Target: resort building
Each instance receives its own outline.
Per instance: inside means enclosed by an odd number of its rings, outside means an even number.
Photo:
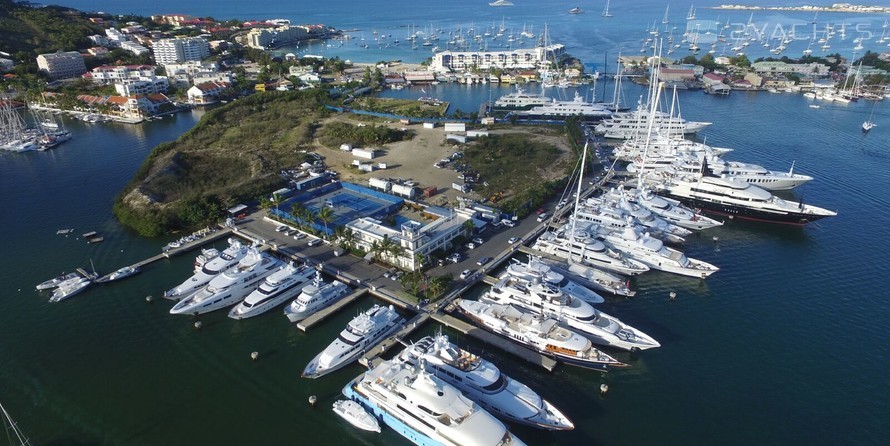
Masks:
[[[435,53],[429,69],[438,72],[463,71],[474,67],[483,70],[498,68],[503,69],[533,69],[545,65],[558,58],[566,52],[563,44],[555,44],[545,47],[541,46],[537,48],[496,51],[446,51]]]
[[[804,64],[791,64],[780,61],[760,61],[752,64],[751,69],[760,76],[772,76],[788,74],[792,73],[807,76],[817,76],[828,75],[829,71],[829,67],[823,64],[816,62]]]
[[[155,42],[153,48],[155,60],[159,65],[175,64],[190,61],[199,61],[210,56],[209,42],[203,38],[197,37],[188,37],[186,38],[181,38],[163,39]]]
[[[294,25],[285,24],[285,25],[268,28],[255,28],[250,30],[246,37],[246,45],[253,48],[265,49],[295,43],[306,39],[321,38],[333,33],[333,29],[324,25],[319,24],[313,25]]]
[[[148,76],[135,79],[128,79],[115,83],[115,90],[119,95],[124,96],[147,95],[161,93],[166,93],[169,87],[168,78],[161,76]]]
[[[70,52],[63,52],[48,54],[42,54],[37,56],[37,63],[40,70],[45,71],[53,80],[73,78],[79,76],[87,71],[83,57],[79,52],[72,51]]]
[[[156,67],[152,65],[104,65],[95,68],[89,72],[84,74],[83,77],[99,84],[110,84],[127,80],[139,79],[140,78],[154,76]]]

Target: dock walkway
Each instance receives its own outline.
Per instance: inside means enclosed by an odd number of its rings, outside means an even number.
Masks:
[[[347,296],[339,300],[330,306],[319,311],[311,315],[302,321],[297,323],[297,327],[304,332],[316,324],[322,321],[354,301],[368,292],[368,288],[360,288]]]

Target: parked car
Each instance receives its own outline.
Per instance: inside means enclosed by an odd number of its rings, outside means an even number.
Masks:
[[[544,221],[549,217],[548,213],[544,212],[545,213],[541,213],[537,218],[538,223],[539,222],[543,222]]]
[[[322,244],[323,243],[322,239],[318,238],[313,238],[315,239],[310,240],[307,245],[310,247],[314,247]]]
[[[275,228],[276,232],[283,232],[287,230],[287,227],[283,225],[281,225]]]
[[[299,240],[307,237],[306,233],[298,232],[297,233],[293,235],[294,239]]]
[[[514,244],[518,242],[521,239],[518,237],[512,237],[508,239],[508,243],[510,244]]]
[[[501,220],[500,224],[508,227],[511,228],[515,227],[515,222],[511,220],[503,219],[505,220]]]
[[[472,275],[473,275],[474,271],[475,270],[468,269],[466,269],[461,272],[460,276],[459,276],[461,280],[465,280]]]
[[[476,237],[472,239],[472,242],[476,244],[477,246],[483,244],[484,240],[480,237]]]
[[[460,253],[453,253],[446,259],[450,262],[453,263],[457,263],[461,261],[462,257]]]
[[[473,249],[477,246],[474,242],[470,242],[465,246],[469,249]]]
[[[486,264],[492,260],[492,259],[493,258],[485,256],[487,257],[483,257],[476,262],[478,264],[476,265],[482,266]]]

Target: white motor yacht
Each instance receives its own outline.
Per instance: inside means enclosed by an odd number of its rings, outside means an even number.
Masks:
[[[281,264],[279,260],[252,247],[249,251],[238,263],[221,274],[216,276],[203,288],[181,300],[170,310],[170,314],[185,314],[190,315],[201,314],[220,309],[236,304],[243,299],[265,280],[265,278],[277,270]]]
[[[657,185],[655,189],[661,193],[707,212],[730,217],[755,221],[796,225],[801,225],[827,217],[837,215],[836,212],[799,202],[790,202],[773,195],[768,191],[749,183],[729,178],[698,175],[700,176],[677,176]]]
[[[380,433],[381,429],[378,420],[364,409],[360,404],[352,400],[338,400],[333,403],[333,411],[342,418],[354,426],[360,429],[373,432]]]
[[[614,231],[594,225],[590,225],[585,229],[592,233],[598,231],[604,243],[628,255],[654,269],[690,277],[705,278],[718,271],[719,268],[706,262],[688,257],[681,251],[665,246],[664,242],[645,233],[641,233],[634,229],[629,227],[619,231]]]
[[[125,278],[136,274],[140,272],[140,270],[131,266],[125,266],[115,271],[108,276],[107,281],[113,281]]]
[[[35,287],[38,290],[43,290],[50,289],[58,287],[61,283],[74,279],[81,277],[78,273],[74,272],[73,273],[63,274],[43,282]]]
[[[494,109],[519,110],[526,110],[536,106],[542,106],[550,103],[552,99],[540,93],[530,93],[524,92],[521,88],[517,87],[517,91],[502,96],[494,102]]]
[[[512,305],[506,305],[487,302],[481,302],[459,299],[458,306],[461,312],[479,326],[527,347],[568,364],[595,370],[606,371],[610,368],[627,366],[594,347],[590,339],[568,328],[562,327],[556,319],[549,316],[523,311]]]
[[[635,111],[615,113],[611,118],[604,119],[595,128],[595,132],[611,139],[628,139],[647,134],[650,118],[650,110],[641,107]],[[654,127],[659,135],[671,137],[696,133],[711,124],[710,122],[687,121],[681,117],[671,116],[667,113],[657,111],[654,120]]]
[[[283,310],[290,322],[299,322],[314,313],[333,304],[349,293],[350,289],[346,284],[337,280],[327,283],[323,281],[320,272],[316,272],[314,281],[303,289],[301,294],[295,299]]]
[[[632,297],[637,293],[629,287],[629,281],[621,276],[607,272],[601,269],[573,262],[569,260],[561,261],[553,259],[542,259],[540,260],[550,266],[552,270],[559,273],[577,280],[582,284],[595,290],[613,294],[619,296]]]
[[[196,268],[198,260],[204,258],[204,261],[194,275],[176,287],[164,293],[164,297],[173,300],[178,300],[196,292],[209,283],[212,279],[239,262],[247,253],[249,247],[244,245],[238,241],[233,239],[229,239],[230,246],[216,256],[208,259],[203,257],[204,253],[196,259]]]
[[[502,279],[481,297],[483,301],[505,305],[513,305],[557,319],[561,325],[580,331],[595,343],[629,350],[646,349],[661,346],[653,338],[611,316],[594,309],[590,304],[566,295],[557,288],[547,283],[541,283],[529,285],[508,279]]]
[[[68,298],[82,291],[91,283],[90,279],[78,275],[76,278],[69,279],[61,282],[55,290],[54,290],[49,302],[59,302]]]
[[[407,363],[423,368],[459,390],[490,412],[506,420],[549,430],[569,430],[574,428],[573,423],[556,408],[523,383],[515,380],[501,372],[494,364],[449,342],[448,337],[440,332],[433,336],[427,336],[408,346],[397,357]]]
[[[242,302],[230,310],[229,317],[235,319],[243,319],[256,316],[268,311],[292,298],[303,290],[309,284],[316,270],[306,265],[296,266],[291,263],[281,267],[275,272],[268,276],[262,284],[248,295]]]
[[[544,281],[559,287],[564,293],[592,304],[605,302],[603,298],[595,292],[582,285],[568,279],[562,274],[553,270],[550,265],[543,262],[538,258],[534,256],[529,256],[527,263],[522,263],[515,259],[512,259],[501,278],[508,276],[525,282],[534,283]]]
[[[649,138],[642,137],[630,139],[617,146],[613,151],[613,156],[624,161],[632,161],[639,157],[653,158],[664,154],[673,156],[679,154],[686,154],[697,155],[704,154],[710,156],[721,156],[734,151],[730,148],[714,147],[706,144],[677,137],[668,137],[660,135],[654,135]]]
[[[679,244],[685,242],[685,237],[691,234],[690,230],[668,223],[664,220],[653,216],[649,211],[628,206],[623,206],[619,203],[595,199],[586,199],[584,204],[579,206],[572,218],[577,219],[579,223],[586,222],[593,223],[613,231],[618,231],[630,228],[640,231],[644,230],[656,237],[671,243]],[[635,216],[640,216],[646,223]]]
[[[502,423],[451,385],[418,367],[395,360],[385,361],[348,383],[342,391],[345,396],[357,402],[401,435],[418,445],[457,446],[520,446],[525,444],[510,433]]]
[[[680,201],[660,196],[655,194],[647,188],[639,190],[633,190],[628,193],[632,200],[675,225],[695,230],[701,230],[724,225],[723,223],[694,211],[681,204]]]
[[[649,267],[642,263],[622,255],[618,252],[607,248],[604,244],[594,239],[582,231],[574,231],[571,236],[564,229],[557,232],[550,231],[544,232],[535,242],[531,248],[551,255],[584,265],[593,266],[616,272],[620,274],[631,275],[639,274],[648,271]]]
[[[317,378],[341,368],[355,360],[364,352],[400,328],[405,321],[392,306],[382,306],[375,304],[374,306],[352,319],[336,340],[329,345],[310,362],[303,371],[302,376],[309,378]]]

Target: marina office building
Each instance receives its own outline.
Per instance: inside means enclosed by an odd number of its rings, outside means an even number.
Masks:
[[[463,71],[473,67],[484,70],[493,69],[532,69],[537,68],[557,59],[565,53],[565,46],[561,44],[553,44],[545,47],[541,46],[528,49],[521,49],[497,51],[448,51],[438,52],[434,55],[430,66],[432,70],[439,72]]]

